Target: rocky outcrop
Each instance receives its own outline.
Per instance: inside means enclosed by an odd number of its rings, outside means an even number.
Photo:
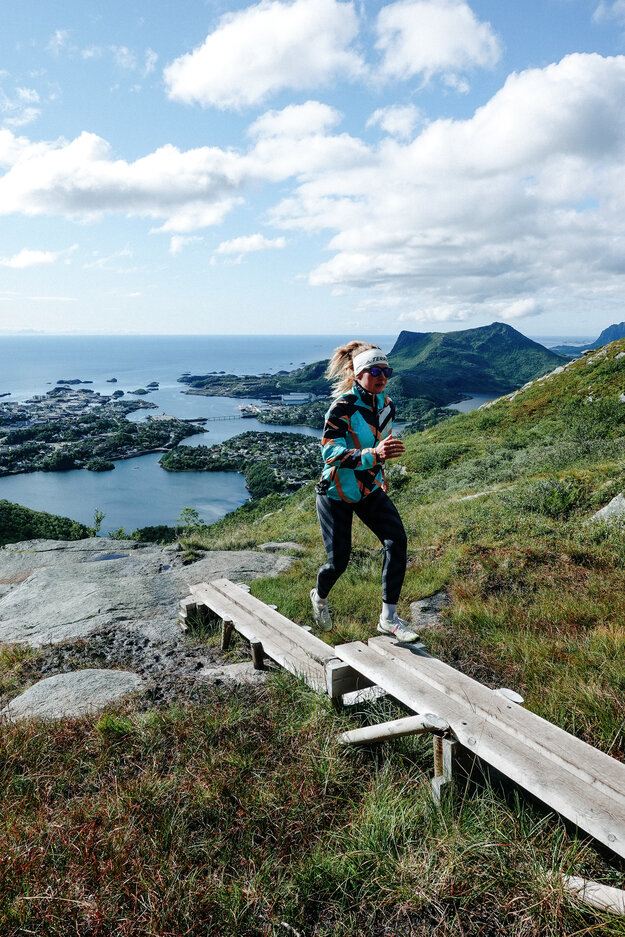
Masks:
[[[55,717],[59,710],[74,715],[74,704],[61,694],[61,702],[41,703],[42,696],[57,700],[57,683],[50,684],[47,678],[79,672],[96,674],[97,692],[82,688],[87,708],[95,708],[117,699],[121,667],[135,677],[131,692],[146,691],[153,700],[175,698],[199,680],[225,682],[255,679],[248,664],[228,664],[214,647],[190,646],[177,625],[179,602],[188,595],[190,584],[225,577],[237,582],[275,575],[289,567],[292,557],[265,551],[208,551],[192,564],[185,564],[180,544],[162,547],[152,544],[92,538],[78,541],[33,540],[8,545],[0,550],[0,644],[24,644],[39,649],[32,672],[33,678],[44,678],[21,703],[12,700],[9,711]],[[106,682],[101,670],[117,675]]]
[[[620,492],[606,505],[594,514],[590,519],[592,522],[603,521],[608,521],[625,515],[625,496]]]
[[[445,590],[441,590],[428,597],[411,603],[410,607],[411,621],[411,625],[418,634],[422,634],[426,631],[442,627],[444,623],[443,618],[443,613],[449,604],[449,597]]]

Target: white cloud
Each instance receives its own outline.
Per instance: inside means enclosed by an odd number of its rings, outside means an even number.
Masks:
[[[465,0],[399,0],[382,8],[377,19],[378,40],[376,46],[383,55],[381,70],[388,78],[407,79],[420,74],[426,79],[437,73],[454,76],[456,72],[476,67],[491,67],[498,61],[501,54],[500,44],[489,23],[479,21]]]
[[[69,44],[69,31],[65,29],[57,29],[48,42],[45,50],[54,55],[59,55],[61,51],[67,48]]]
[[[170,240],[170,244],[169,253],[172,255],[176,255],[182,253],[186,246],[203,242],[203,238],[196,236],[191,236],[173,235]]]
[[[107,142],[94,134],[83,133],[73,141],[61,140],[49,143],[31,144],[23,138],[16,138],[6,130],[0,132],[0,163],[11,166],[0,180],[0,214],[16,212],[31,216],[58,214],[77,219],[93,219],[105,213],[115,212],[164,220],[161,230],[182,233],[220,222],[240,197],[238,191],[245,181],[246,171],[245,161],[233,152],[207,147],[182,152],[175,147],[167,145],[131,163],[114,157]]]
[[[167,145],[132,162],[117,158],[105,140],[89,133],[70,141],[32,142],[5,129],[0,131],[0,212],[93,219],[108,212],[151,219],[155,230],[171,233],[170,252],[181,251],[194,231],[219,223],[232,208],[250,195],[268,200],[278,191],[281,201],[268,210],[268,220],[283,232],[300,231],[326,237],[327,260],[309,273],[309,282],[336,290],[359,290],[393,312],[416,321],[463,321],[479,310],[490,319],[524,318],[583,297],[587,308],[621,298],[625,279],[625,114],[625,57],[574,54],[555,64],[511,75],[500,90],[468,120],[436,120],[419,129],[417,137],[384,138],[370,145],[340,130],[340,113],[317,100],[264,114],[250,126],[246,151],[201,147],[184,152]],[[242,257],[251,246],[267,247],[262,235],[222,243],[214,257]],[[375,118],[382,125],[386,111]]]
[[[287,88],[300,90],[324,86],[338,78],[354,79],[365,72],[363,60],[349,47],[358,34],[358,22],[353,3],[334,0],[263,0],[259,4],[222,16],[217,27],[196,50],[177,59],[165,69],[164,76],[170,98],[189,104],[237,109],[260,103],[270,95]]]
[[[34,89],[19,87],[17,90],[17,97],[21,102],[29,104],[38,104],[40,99],[38,92]]]
[[[602,0],[593,13],[593,20],[598,23],[608,22],[614,20],[622,26],[625,26],[625,0],[613,0],[613,2],[606,2]]]
[[[422,118],[420,109],[413,105],[401,106],[395,105],[376,110],[367,121],[367,128],[377,125],[390,136],[403,140],[407,140],[411,138],[416,127]]]
[[[426,307],[420,310],[415,310],[401,313],[398,317],[398,321],[403,322],[411,320],[417,323],[426,324],[433,324],[447,322],[459,322],[466,321],[470,316],[469,310],[465,309],[459,309],[452,305],[441,305]]]
[[[112,46],[111,51],[114,61],[118,68],[125,70],[134,71],[137,67],[137,59],[135,53],[125,46]]]
[[[36,266],[46,265],[55,263],[60,257],[67,253],[66,251],[58,251],[58,252],[28,249],[24,248],[17,253],[10,257],[0,257],[0,266],[16,269],[24,269]]]
[[[286,245],[286,239],[283,237],[278,237],[274,239],[269,239],[260,234],[253,234],[255,235],[243,236],[222,242],[215,250],[215,254],[222,255],[235,254],[239,255],[247,253],[271,249],[283,249]]]
[[[327,131],[337,125],[342,120],[342,115],[335,109],[325,104],[312,100],[300,105],[290,105],[279,111],[269,111],[260,116],[250,127],[248,131],[249,136],[258,138],[287,137],[294,139],[299,139]]]
[[[487,310],[496,318],[528,316],[553,305],[557,296],[589,293],[594,300],[621,296],[625,274],[625,112],[620,104],[625,96],[625,58],[575,54],[543,69],[533,69],[511,76],[500,91],[469,120],[435,120],[408,144],[386,139],[348,169],[329,166],[309,173],[269,216],[287,229],[334,233],[327,247],[334,255],[311,272],[311,284],[382,291],[381,300],[401,297],[405,314],[427,321],[438,315],[442,322],[465,316],[468,308]],[[414,294],[421,298],[415,314]]]
[[[148,48],[144,54],[144,63],[142,73],[142,77],[146,77],[151,74],[155,70],[158,59],[158,54],[152,49]]]
[[[499,317],[505,320],[512,320],[540,315],[542,310],[540,305],[535,298],[529,297],[518,299],[503,307],[499,313]]]
[[[3,124],[8,127],[18,128],[30,124],[40,116],[39,101],[39,94],[35,89],[22,87],[16,88],[12,97],[0,89],[0,112],[3,116]]]
[[[128,272],[130,268],[119,264],[120,259],[132,257],[132,250],[126,246],[111,254],[102,256],[97,251],[93,253],[94,259],[83,264],[83,269],[101,269],[112,270],[115,272]]]
[[[328,132],[341,120],[340,112],[318,101],[309,101],[304,104],[288,106],[281,111],[270,111],[258,118],[249,129],[249,134],[256,142],[248,157],[249,168],[257,177],[272,181],[281,181],[292,176],[304,179],[312,176],[316,178],[325,171],[350,173],[358,166],[371,160],[371,156],[366,146],[359,140],[346,134],[333,135]]]

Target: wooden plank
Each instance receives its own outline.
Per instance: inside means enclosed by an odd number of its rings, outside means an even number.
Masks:
[[[396,699],[417,713],[434,712],[449,723],[460,744],[498,770],[625,859],[625,813],[618,802],[595,785],[588,785],[575,774],[557,762],[545,758],[542,752],[521,744],[498,724],[497,720],[489,717],[466,701],[458,701],[419,678],[417,671],[407,672],[406,668],[397,666],[397,661],[359,642],[335,647],[336,655],[377,684],[382,686]]]
[[[616,914],[625,915],[625,891],[611,886],[574,876],[562,875],[562,882],[565,892],[579,899],[583,902],[593,907]]]
[[[308,684],[319,691],[325,692],[325,673],[321,664],[304,653],[276,631],[268,627],[251,613],[233,602],[219,591],[213,589],[207,584],[199,584],[191,587],[192,592],[200,602],[206,605],[221,618],[230,620],[238,632],[249,640],[256,639],[260,640],[266,655],[291,672],[305,679]]]
[[[215,590],[232,601],[239,607],[253,614],[268,627],[273,629],[294,643],[310,657],[324,664],[335,657],[333,648],[314,635],[305,630],[277,611],[270,608],[264,603],[252,595],[245,592],[228,579],[211,580],[209,585]],[[195,594],[195,586],[190,589]]]
[[[573,773],[594,789],[601,789],[625,810],[625,765],[532,712],[527,710],[436,658],[414,654],[407,645],[400,646],[385,636],[370,639],[367,647],[390,658],[400,666],[459,703],[466,703],[489,719],[494,719],[510,736]]]
[[[338,738],[339,744],[367,744],[410,735],[444,731],[450,727],[446,722],[434,714],[428,713],[422,715],[411,716],[389,721],[379,724],[364,726],[342,733]]]

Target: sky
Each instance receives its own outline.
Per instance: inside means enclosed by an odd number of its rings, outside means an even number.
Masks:
[[[0,332],[210,334],[394,334],[400,331],[450,331],[503,321],[532,336],[596,336],[604,327],[625,317],[625,0],[262,0],[258,3],[217,0],[21,0],[3,13],[0,35]]]

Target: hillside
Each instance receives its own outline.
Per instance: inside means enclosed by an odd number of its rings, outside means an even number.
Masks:
[[[623,865],[522,794],[475,775],[435,811],[430,798],[431,741],[415,737],[345,752],[335,741],[344,728],[404,714],[388,699],[337,714],[327,699],[279,672],[263,686],[208,691],[195,702],[162,705],[162,697],[55,726],[44,734],[36,722],[6,727],[4,760],[6,825],[15,874],[5,877],[7,933],[81,934],[98,933],[238,934],[256,937],[293,933],[315,937],[479,937],[559,937],[576,934],[625,935],[624,919],[583,906],[564,894],[557,876],[568,872],[623,888]],[[492,687],[507,686],[523,694],[528,708],[621,760],[625,752],[625,519],[590,524],[593,514],[625,488],[625,339],[558,368],[486,407],[406,437],[407,454],[388,468],[388,481],[409,535],[409,561],[400,609],[406,618],[429,597],[441,612],[423,620],[421,636],[430,652]],[[323,558],[312,484],[289,496],[277,495],[244,506],[215,525],[189,528],[184,539],[187,553],[231,551],[297,539],[302,551],[285,572],[250,583],[252,592],[298,623],[310,625],[309,590]],[[333,645],[372,636],[380,604],[381,546],[361,524],[355,522],[352,563],[331,594],[335,628],[326,637]],[[0,675],[6,687],[36,665],[23,651],[3,648]],[[219,626],[197,624],[190,645],[218,651]],[[228,654],[248,653],[239,642]]]
[[[17,504],[13,504],[3,499],[0,502],[0,546],[20,540],[25,540],[41,538],[63,540],[76,540],[90,536],[88,528],[76,521],[63,517],[40,511],[35,511]]]
[[[430,651],[492,687],[509,686],[523,695],[529,708],[615,757],[625,759],[625,520],[589,524],[591,516],[625,488],[625,343],[625,339],[553,372],[483,408],[408,437],[403,473],[398,465],[388,469],[389,483],[409,535],[409,565],[400,609],[409,618],[411,603],[442,592],[448,602],[437,627],[422,634]],[[404,829],[392,852],[396,857],[385,887],[389,899],[415,910],[417,892],[430,907],[453,887],[465,897],[446,906],[457,910],[464,925],[470,914],[479,914],[485,933],[550,934],[589,932],[624,934],[625,928],[572,908],[545,885],[546,868],[582,868],[587,876],[623,887],[617,867],[591,847],[581,847],[559,821],[523,799],[514,806],[488,788],[470,793],[463,812],[445,821],[445,833],[434,833],[421,814],[413,819],[413,834]],[[289,497],[268,499],[253,509],[247,506],[210,528],[210,544],[227,548],[263,541],[298,540],[306,550],[297,567],[283,577],[253,584],[254,593],[296,621],[310,623],[308,591],[323,557],[312,488]],[[335,621],[332,643],[361,639],[373,634],[380,598],[380,546],[361,525],[355,524],[352,564],[330,595]],[[449,871],[448,835],[465,857],[462,870]],[[331,888],[319,880],[317,898],[324,907],[332,903]],[[512,909],[519,901],[546,913],[528,910],[523,926]],[[424,742],[415,755],[413,784],[419,787]],[[360,887],[375,906],[375,885],[360,878]],[[392,933],[412,934],[403,917]],[[494,837],[499,845],[489,852],[478,844]],[[362,814],[355,810],[349,827],[352,836]],[[451,919],[435,933],[454,934]],[[375,809],[381,812],[384,793],[379,790]],[[339,847],[349,851],[349,835],[344,836]],[[368,921],[360,915],[361,933]],[[528,868],[536,884],[528,885]]]

